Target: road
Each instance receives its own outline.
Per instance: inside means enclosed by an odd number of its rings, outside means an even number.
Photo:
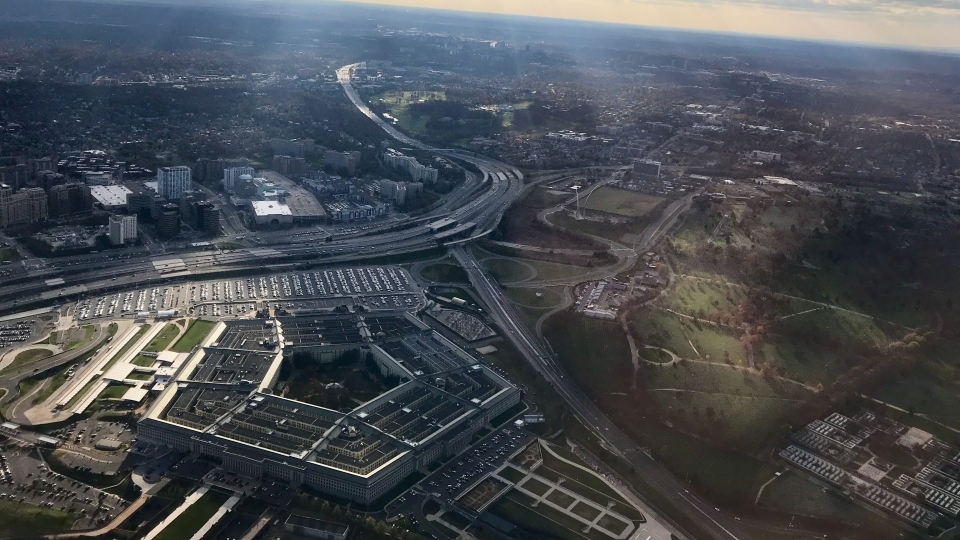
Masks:
[[[64,352],[50,357],[39,362],[29,364],[22,369],[4,374],[0,381],[0,389],[6,391],[0,401],[0,409],[19,398],[17,387],[21,381],[43,372],[69,363],[95,349],[106,336],[106,332],[103,326],[97,324],[90,340],[74,350]],[[8,420],[21,424],[30,424],[29,420],[22,414],[30,407],[21,407],[22,402],[16,404],[8,413]]]
[[[493,278],[485,273],[470,251],[458,246],[453,252],[458,261],[466,270],[472,284],[488,309],[488,314],[533,367],[545,378],[583,421],[611,450],[630,462],[640,476],[672,504],[715,538],[723,540],[743,540],[750,538],[735,526],[734,519],[724,514],[695,494],[689,491],[689,487],[644,452],[603,413],[568,377],[548,352],[543,344],[524,324]],[[692,201],[692,194],[671,204],[656,222],[649,226],[635,246],[635,250],[646,250],[653,246],[670,228]]]
[[[172,246],[165,247],[176,252],[158,256],[143,248],[60,259],[55,263],[42,263],[31,270],[28,277],[0,286],[0,312],[24,309],[83,295],[98,294],[157,284],[188,276],[195,278],[228,270],[253,268],[266,272],[304,261],[327,264],[352,263],[365,259],[430,250],[441,244],[436,231],[429,226],[431,221],[446,218],[474,225],[468,236],[456,241],[462,243],[488,235],[523,189],[523,175],[514,167],[466,151],[435,148],[402,134],[371,111],[351,86],[351,73],[355,65],[340,68],[338,77],[348,98],[362,113],[403,144],[473,164],[482,172],[482,178],[471,177],[434,210],[426,215],[400,223],[392,219],[362,227],[342,228],[332,241],[325,241],[328,232],[320,229],[255,235],[261,245],[222,253]],[[663,492],[674,504],[718,538],[745,539],[745,535],[735,531],[728,518],[694,495],[686,493],[686,487],[645,454],[569,381],[538,339],[526,328],[492,279],[481,271],[469,252],[458,247],[453,251],[468,273],[495,321],[524,355],[554,386],[558,392],[609,447],[632,462],[643,477]],[[655,242],[681,213],[687,202],[680,202],[644,234],[637,247],[643,249]],[[179,258],[185,270],[164,273],[155,262]],[[63,284],[46,284],[45,279],[62,278]],[[86,351],[75,351],[77,356]]]

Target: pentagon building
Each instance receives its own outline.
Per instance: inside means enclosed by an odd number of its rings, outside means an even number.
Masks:
[[[163,444],[182,452],[213,457],[227,468],[252,476],[267,476],[368,505],[403,481],[409,474],[466,448],[474,432],[521,401],[520,390],[407,312],[366,315],[328,313],[268,320],[221,322],[195,351],[138,424],[139,440]],[[336,411],[273,394],[284,360],[304,352],[320,362],[333,362],[349,351],[357,351],[384,374],[401,383],[349,412]]]

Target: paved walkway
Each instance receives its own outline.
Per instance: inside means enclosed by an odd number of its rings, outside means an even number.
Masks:
[[[493,476],[535,501],[530,505],[534,508],[542,504],[565,515],[583,525],[583,532],[595,530],[615,540],[626,540],[634,536],[637,530],[631,519],[614,510],[615,504],[624,504],[623,502],[609,501],[603,505],[563,486],[564,478],[553,481],[536,474],[537,466],[530,470],[523,469],[507,462]],[[613,490],[619,495],[620,491],[590,470],[566,459],[552,451],[544,440],[539,440],[541,451],[546,451],[554,458],[603,480]],[[508,467],[525,475],[522,479],[515,483],[498,474]],[[546,485],[548,489],[540,495],[525,488],[530,481]],[[605,519],[608,523],[612,519],[624,524],[620,531],[611,531],[599,523]],[[584,517],[573,510],[586,507],[591,510],[583,513],[595,514],[592,518]],[[562,505],[549,499],[556,494],[560,494],[559,501],[572,500],[569,503]],[[665,536],[650,536],[650,538],[670,539],[668,531]],[[621,494],[621,498],[626,502],[629,498]],[[652,515],[635,508],[646,516]],[[645,526],[652,526],[649,521]]]

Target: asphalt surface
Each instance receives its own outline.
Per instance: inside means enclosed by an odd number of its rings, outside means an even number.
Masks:
[[[20,382],[37,374],[69,363],[96,348],[106,335],[106,331],[102,325],[96,325],[96,329],[90,340],[78,348],[49,357],[40,362],[32,363],[19,370],[6,373],[0,380],[0,389],[7,391],[0,400],[0,408],[5,407],[20,397],[17,387]],[[21,424],[30,424],[24,414],[30,407],[17,404],[8,412],[10,421]]]

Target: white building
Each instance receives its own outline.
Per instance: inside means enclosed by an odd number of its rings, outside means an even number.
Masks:
[[[104,209],[115,211],[125,208],[127,204],[127,196],[133,192],[123,185],[95,185],[89,187],[92,198]]]
[[[421,164],[413,157],[407,156],[394,149],[388,149],[383,157],[384,163],[389,166],[406,170],[411,176],[414,182],[432,183],[437,181],[438,177],[438,170]]]
[[[256,174],[252,167],[234,167],[232,168],[228,168],[224,170],[223,183],[225,190],[229,192],[233,192],[237,181],[241,179],[242,176],[247,175],[251,178]]]
[[[178,166],[174,167],[166,167],[159,169],[157,174],[158,192],[161,196],[168,200],[178,200],[183,193],[191,190],[191,169],[186,166]]]
[[[131,241],[137,240],[137,219],[136,215],[125,216],[123,215],[111,215],[109,219],[109,237],[112,245],[119,245]]]
[[[275,201],[251,201],[250,203],[256,225],[261,226],[270,225],[275,226],[288,225],[292,225],[293,221],[292,213],[288,205],[279,203]]]

